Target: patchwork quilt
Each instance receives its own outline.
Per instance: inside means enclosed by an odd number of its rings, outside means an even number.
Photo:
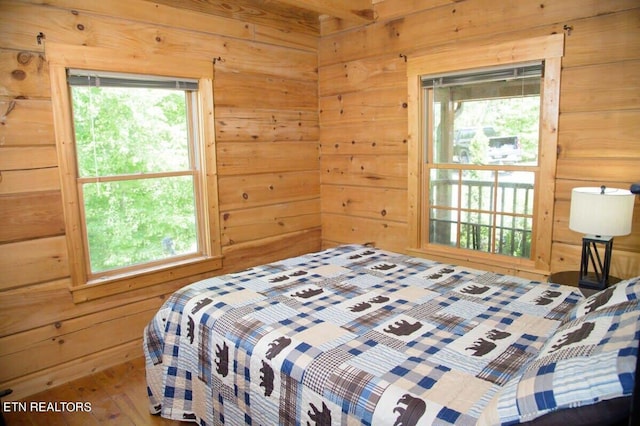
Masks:
[[[203,425],[236,424],[267,425],[345,425],[508,424],[530,419],[564,407],[573,407],[627,395],[632,393],[638,342],[638,302],[635,291],[619,290],[617,296],[588,304],[576,288],[458,267],[359,245],[346,245],[194,283],[172,294],[145,329],[144,344],[151,411],[175,420],[190,420]],[[600,374],[593,374],[596,364],[587,364],[590,380],[601,388],[591,393],[588,386],[575,393],[577,357],[594,356],[608,368]],[[606,318],[601,325],[591,317]]]

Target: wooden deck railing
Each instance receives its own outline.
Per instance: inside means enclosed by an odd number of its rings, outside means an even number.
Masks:
[[[459,247],[473,250],[493,252],[516,257],[530,257],[533,214],[534,184],[526,182],[511,182],[499,181],[495,192],[495,181],[461,180],[461,205],[457,207],[457,193],[459,181],[455,179],[440,179],[431,183],[432,191],[450,191],[452,200],[456,199],[456,203],[451,203],[448,207],[460,213]],[[430,242],[450,245],[452,233],[459,221],[452,218],[430,217]],[[480,221],[481,216],[489,219]],[[441,200],[438,205],[443,206]]]

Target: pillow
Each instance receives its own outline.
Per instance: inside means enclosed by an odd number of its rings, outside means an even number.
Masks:
[[[638,301],[640,298],[640,277],[636,277],[631,279],[621,281],[610,287],[600,291],[577,303],[566,315],[564,322],[576,319],[588,313],[596,310],[603,309],[628,301]]]
[[[520,373],[508,381],[497,393],[484,410],[478,424],[508,424],[531,421],[544,415],[568,408],[576,408],[632,396],[635,380],[635,370],[640,334],[640,304],[638,300],[628,301],[602,309],[598,309],[564,323],[552,334],[539,353]],[[580,410],[564,410],[569,417],[572,412],[578,414]],[[565,420],[565,424],[574,424],[569,420]]]
[[[595,404],[564,410],[558,410],[539,417],[529,422],[522,423],[522,425],[531,426],[586,425],[598,426],[609,425],[625,426],[629,425],[630,408],[632,401],[632,396],[627,396],[604,401]]]

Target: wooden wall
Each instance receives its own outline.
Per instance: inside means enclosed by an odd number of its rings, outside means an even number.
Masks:
[[[283,20],[264,23],[223,18],[137,0],[111,0],[107,2],[86,2],[81,0],[23,1],[0,1],[0,389],[14,388],[13,400],[141,355],[142,329],[169,293],[209,273],[76,305],[71,298],[58,165],[54,139],[46,42],[136,50],[142,53],[185,56],[216,61],[214,89],[220,219],[223,250],[223,273],[320,249],[320,204],[317,96],[317,27],[290,26]],[[42,45],[37,43],[37,34],[43,33]]]
[[[75,305],[71,300],[58,167],[55,153],[46,49],[46,42],[141,50],[146,53],[192,55],[198,58],[217,58],[214,91],[222,244],[225,272],[307,252],[343,242],[373,242],[384,248],[403,251],[407,244],[407,101],[405,56],[429,52],[456,43],[498,41],[564,32],[567,40],[563,65],[552,270],[574,269],[578,264],[580,236],[567,228],[570,188],[601,183],[623,187],[640,180],[640,8],[636,0],[573,0],[498,2],[490,0],[373,0],[378,20],[368,26],[348,27],[338,20],[325,19],[320,39],[315,28],[285,19],[228,19],[139,0],[84,1],[80,0],[0,0],[0,389],[12,387],[16,399],[141,354],[141,330],[168,293],[207,274]],[[640,207],[636,207],[634,231],[629,237],[615,238],[614,274],[626,277],[640,274]],[[40,31],[46,36],[41,46],[35,38]]]
[[[558,152],[551,272],[579,268],[581,235],[567,229],[571,188],[579,186],[606,186],[628,188],[630,183],[640,181],[640,40],[640,4],[635,0],[583,0],[498,2],[491,0],[469,0],[457,2],[446,0],[374,0],[377,22],[365,27],[344,29],[339,21],[323,20],[319,54],[319,99],[321,155],[322,227],[323,247],[346,242],[374,241],[378,246],[401,251],[407,247],[407,100],[405,56],[418,55],[461,43],[488,43],[565,32],[565,52],[561,82]],[[612,274],[622,277],[640,276],[640,203],[636,197],[633,232],[630,236],[615,238]]]

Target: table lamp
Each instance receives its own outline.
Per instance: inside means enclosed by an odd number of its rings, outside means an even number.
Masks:
[[[579,286],[588,288],[603,289],[608,286],[613,242],[613,237],[631,234],[632,220],[635,196],[630,190],[602,187],[581,187],[572,189],[569,226],[571,230],[585,234],[582,241],[582,249],[579,279]],[[597,245],[604,246],[604,261],[600,256]],[[594,272],[589,271],[590,263]]]

